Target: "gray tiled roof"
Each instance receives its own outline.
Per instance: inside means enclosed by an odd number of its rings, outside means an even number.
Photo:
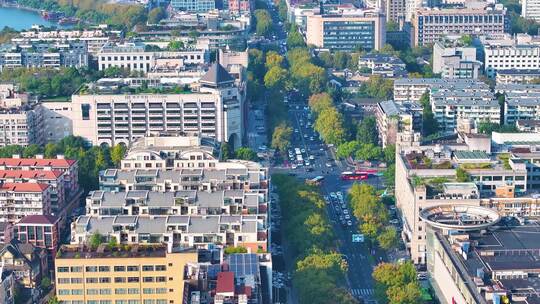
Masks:
[[[229,73],[222,65],[218,63],[214,63],[207,72],[200,80],[201,83],[219,84],[221,83],[228,82],[232,82],[235,80],[234,79]]]

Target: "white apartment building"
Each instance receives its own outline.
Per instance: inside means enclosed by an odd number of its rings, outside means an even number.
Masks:
[[[483,122],[500,123],[500,119],[501,109],[499,104],[492,92],[451,90],[446,90],[436,91],[432,90],[430,93],[430,100],[434,116],[438,123],[439,131],[446,135],[455,134],[457,129],[459,120],[465,120],[472,121],[477,125]]]
[[[476,79],[480,75],[482,63],[476,60],[476,48],[474,47],[461,46],[455,42],[437,41],[433,46],[433,72],[441,74],[442,78],[469,78]]]
[[[17,145],[27,146],[31,144],[44,144],[43,127],[44,123],[40,106],[24,105],[18,108],[6,109],[0,109],[0,146]]]
[[[97,56],[98,60],[98,70],[104,70],[110,67],[116,67],[136,71],[142,71],[146,73],[157,66],[178,67],[188,65],[203,65],[209,62],[209,56],[206,50],[165,51],[153,52],[145,51],[145,45],[141,43],[129,43],[119,44],[107,43],[100,51]]]
[[[505,124],[514,124],[519,120],[535,120],[540,119],[540,85],[534,84],[500,84],[496,86],[495,91],[505,95],[504,118]]]
[[[413,41],[415,46],[424,45],[436,42],[446,35],[462,34],[478,35],[482,34],[487,35],[498,34],[502,34],[507,30],[506,10],[502,4],[497,4],[493,6],[453,8],[423,8],[416,10],[412,22],[414,37]]]
[[[467,91],[489,91],[489,86],[482,82],[472,79],[451,79],[429,78],[401,78],[394,81],[394,100],[396,103],[400,103],[408,101],[418,102],[424,93],[430,90],[436,91],[449,89]]]
[[[521,15],[523,18],[530,19],[537,21],[540,21],[540,1],[538,0],[522,0],[521,2],[522,8]]]
[[[12,38],[12,42],[16,44],[23,44],[39,42],[81,42],[85,44],[89,53],[95,55],[101,50],[103,46],[109,42],[111,35],[119,34],[119,32],[110,31],[109,33],[99,29],[93,30],[49,30],[37,29],[39,30],[32,29],[32,30],[20,32],[18,37]]]
[[[151,94],[147,93],[131,94],[118,94],[107,91],[100,91],[95,85],[84,88],[72,96],[71,108],[72,112],[70,116],[74,135],[83,137],[95,145],[114,145],[122,143],[127,145],[134,140],[151,133],[161,133],[166,132],[190,134],[213,138],[220,142],[228,142],[236,148],[240,146],[243,135],[243,108],[244,96],[242,91],[235,83],[235,79],[219,64],[214,64],[209,70],[199,81],[198,91],[192,91],[179,94]]]
[[[484,55],[485,59],[484,63],[486,75],[492,78],[496,76],[498,70],[514,70],[518,71],[523,70],[536,70],[540,69],[540,39],[536,36],[532,36],[525,34],[519,34],[514,37],[506,36],[505,38],[496,40],[484,40]]]
[[[50,185],[41,183],[11,183],[5,182],[0,185],[0,221],[5,222],[16,223],[25,216],[30,215],[37,215],[50,214],[51,210]]]

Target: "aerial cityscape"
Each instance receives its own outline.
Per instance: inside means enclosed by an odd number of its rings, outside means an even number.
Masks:
[[[540,304],[540,0],[14,0],[0,0],[0,304]]]

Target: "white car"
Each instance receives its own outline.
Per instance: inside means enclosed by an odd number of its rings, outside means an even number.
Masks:
[[[332,164],[330,163],[326,163],[326,167],[329,168],[333,167],[332,166]]]
[[[352,226],[352,221],[350,220],[346,222],[348,223],[347,224],[349,227]]]
[[[309,155],[309,160],[314,160],[315,158],[312,154],[310,157]]]
[[[297,167],[297,165],[293,164],[291,167],[291,169],[296,169]]]
[[[345,214],[345,218],[346,220],[350,220],[351,218],[349,214]]]
[[[310,162],[309,161],[305,161],[305,166],[310,166]]]
[[[301,150],[301,153],[306,153],[306,151],[303,147]]]

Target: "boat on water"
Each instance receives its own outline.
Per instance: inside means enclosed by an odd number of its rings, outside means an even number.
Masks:
[[[63,13],[57,12],[52,12],[43,10],[41,13],[42,18],[48,21],[56,21],[60,20],[63,16]]]

